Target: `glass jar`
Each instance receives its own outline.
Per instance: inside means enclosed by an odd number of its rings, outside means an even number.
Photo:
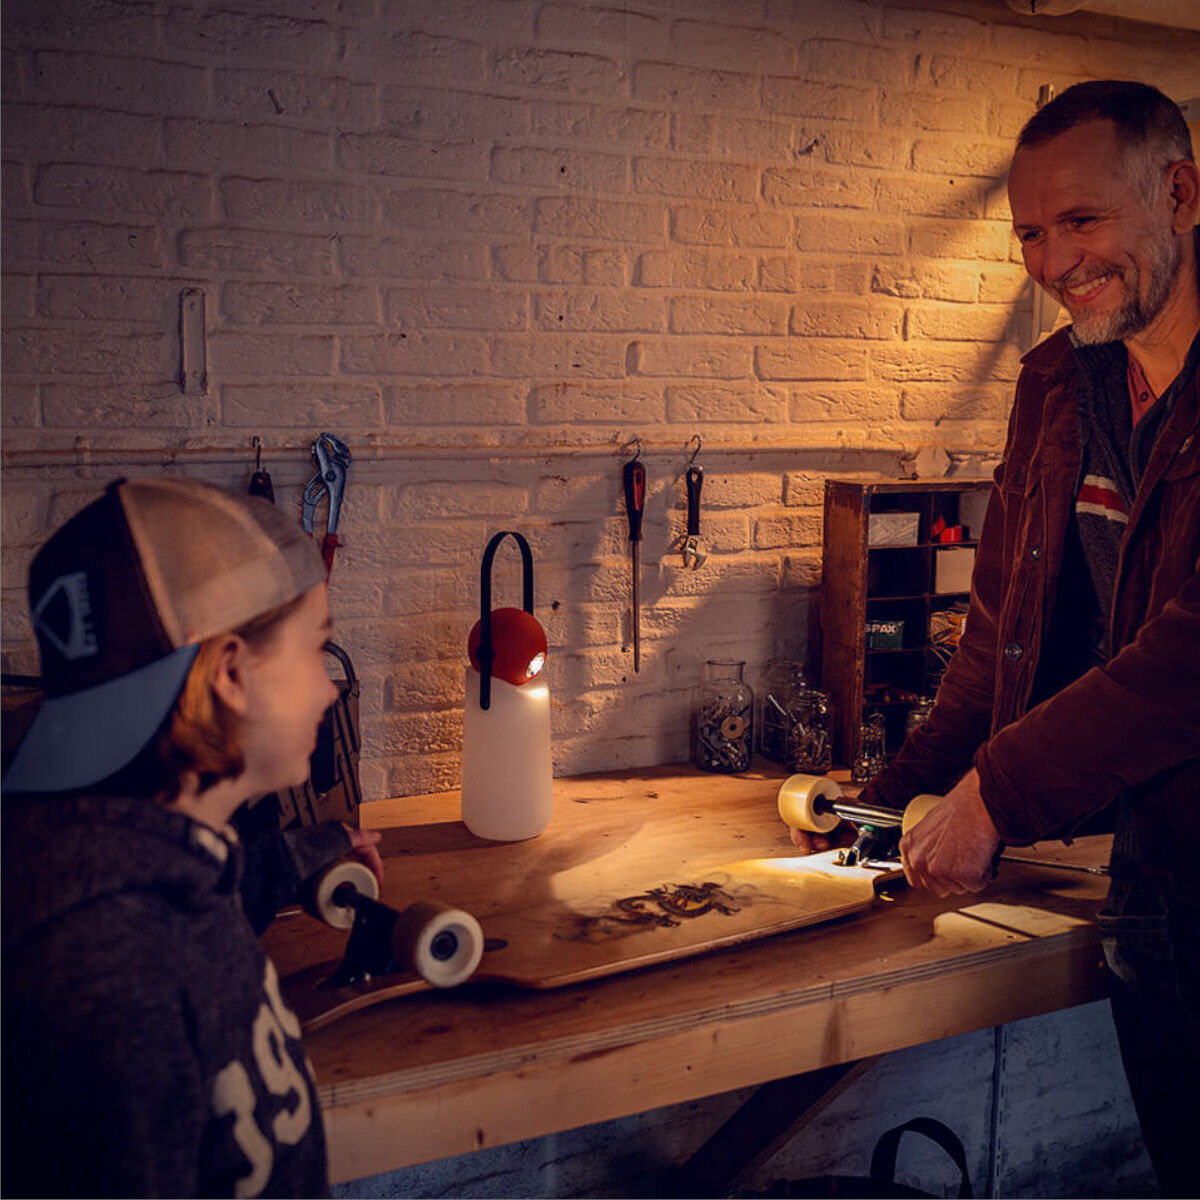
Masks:
[[[789,739],[792,727],[800,720],[806,703],[809,690],[802,665],[795,660],[777,660],[768,667],[759,716],[759,752],[765,757],[780,764],[789,762]]]
[[[822,774],[832,769],[831,706],[827,693],[817,688],[808,688],[799,718],[793,725],[789,734],[789,751],[792,770],[807,774]]]
[[[909,712],[906,719],[905,733],[906,737],[927,720],[934,704],[934,697],[926,696],[919,699]]]
[[[851,766],[851,781],[858,784],[867,784],[886,766],[886,726],[883,714],[877,711],[864,719],[858,730],[858,752]]]
[[[724,773],[736,773],[749,769],[753,747],[753,691],[743,678],[745,662],[737,660],[708,660],[706,664],[696,714],[695,762],[701,769]]]

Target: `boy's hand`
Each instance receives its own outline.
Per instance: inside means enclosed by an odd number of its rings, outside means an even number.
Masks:
[[[381,840],[381,832],[374,830],[365,830],[352,828],[343,822],[343,826],[350,838],[351,844],[350,855],[368,867],[382,888],[383,882],[383,866],[381,857],[377,847]]]
[[[837,847],[851,844],[854,839],[853,827],[843,822],[828,834],[817,834],[789,826],[789,833],[792,843],[799,851],[801,855],[815,854]]]

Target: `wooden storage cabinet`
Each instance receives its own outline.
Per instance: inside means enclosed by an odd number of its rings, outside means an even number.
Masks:
[[[945,590],[938,590],[940,555],[975,550],[991,481],[956,479],[923,481],[827,480],[825,488],[822,585],[823,683],[833,706],[835,763],[850,764],[858,752],[858,728],[864,716],[877,711],[884,715],[889,756],[902,744],[908,714],[917,698],[935,693],[945,664],[931,646],[929,621],[937,612],[965,605],[970,589],[965,577],[965,560],[943,562],[940,574]],[[871,514],[915,514],[915,545],[870,546],[869,527]],[[868,650],[867,621],[904,621],[898,645]],[[945,544],[931,540],[931,531],[940,517],[947,526],[964,525],[962,542]],[[895,522],[912,528],[913,519]]]

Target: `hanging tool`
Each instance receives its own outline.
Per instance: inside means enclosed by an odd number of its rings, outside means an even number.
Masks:
[[[699,435],[694,435],[697,445],[692,455],[685,473],[685,479],[687,494],[687,521],[686,534],[682,546],[682,555],[685,568],[694,570],[699,568],[707,557],[699,538],[700,495],[704,477],[703,469],[695,464],[695,459],[702,445]]]
[[[302,528],[312,536],[316,508],[323,494],[327,496],[326,528],[321,548],[328,575],[331,571],[336,548],[341,544],[337,532],[347,473],[351,456],[347,445],[331,433],[324,432],[312,443],[311,452],[317,464],[317,471],[304,488],[302,498]]]
[[[267,471],[262,465],[262,441],[256,434],[251,442],[256,452],[255,467],[248,489],[250,495],[261,497],[274,504],[275,498],[272,479]]]
[[[623,472],[624,496],[628,519],[632,580],[632,627],[634,662],[634,672],[640,671],[640,594],[639,589],[641,529],[645,503],[646,487],[646,470],[641,458],[641,447],[638,439],[635,457],[624,465]]]

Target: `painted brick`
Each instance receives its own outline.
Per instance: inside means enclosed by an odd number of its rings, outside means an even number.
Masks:
[[[207,92],[206,72],[202,68],[138,58],[40,50],[35,56],[30,95],[59,104],[78,104],[126,112],[173,116],[198,116],[203,114]]]
[[[326,75],[299,74],[276,68],[265,70],[227,68],[223,66],[212,72],[212,115],[245,121],[254,120],[320,122],[335,129],[361,128],[374,122],[375,116],[375,88],[373,83],[358,83]]]
[[[225,217],[232,221],[256,223],[271,227],[287,224],[315,225],[325,228],[331,225],[361,225],[373,220],[378,204],[367,189],[351,184],[336,182],[230,178],[219,183],[219,194]]]
[[[996,341],[1012,335],[1017,331],[1020,318],[1007,305],[984,308],[958,305],[942,306],[920,305],[911,310],[908,329],[909,337],[974,342]]]
[[[156,117],[114,112],[97,112],[91,108],[11,103],[4,107],[4,145],[6,152],[27,151],[59,157],[85,156],[89,158],[126,159],[144,166],[163,162],[163,122]]]
[[[503,378],[575,378],[622,379],[626,374],[626,348],[623,338],[607,336],[586,337],[565,333],[559,337],[503,335],[491,339],[490,367],[493,374]]]
[[[434,142],[401,138],[391,134],[346,134],[338,139],[337,153],[339,165],[347,170],[360,174],[441,180],[452,180],[481,183],[487,177],[488,169],[486,149],[480,145],[469,143]]]
[[[504,85],[523,88],[544,89],[576,95],[582,94],[620,96],[625,74],[619,62],[599,55],[522,47],[515,47],[494,52],[490,66],[492,78]]]
[[[535,202],[534,228],[538,233],[574,237],[590,237],[609,240],[646,242],[662,241],[666,227],[666,214],[663,208],[654,204],[641,204],[569,198],[546,198]]]
[[[823,340],[819,342],[784,342],[758,346],[755,351],[755,369],[759,378],[770,381],[838,380],[866,378],[867,351],[863,346],[850,342],[836,344]]]
[[[146,4],[125,4],[91,0],[62,0],[51,7],[32,0],[18,0],[7,5],[5,13],[5,37],[14,44],[46,42],[61,43],[79,43],[91,49],[123,47],[143,40],[153,32],[154,8]]]
[[[843,429],[851,422],[861,423],[869,437],[880,421],[895,418],[899,412],[899,389],[893,385],[873,382],[869,385],[853,384],[822,383],[796,390],[790,398],[789,409],[790,421],[804,423],[835,422]]]
[[[382,612],[390,616],[405,616],[430,612],[456,612],[469,613],[475,610],[478,602],[478,580],[473,576],[441,571],[410,568],[397,575],[383,590]]]
[[[155,278],[135,278],[110,275],[44,275],[39,280],[37,295],[37,313],[54,318],[108,321],[118,320],[158,322],[165,326],[178,320],[180,287],[177,282]]]
[[[84,430],[132,426],[149,429],[216,427],[221,420],[217,400],[214,394],[183,394],[177,383],[92,385],[73,382],[69,384],[47,383],[42,386],[42,408],[46,427]]]
[[[498,182],[534,188],[559,188],[592,192],[620,192],[625,189],[627,173],[626,160],[620,156],[596,153],[583,153],[562,149],[543,149],[532,147],[501,148],[494,149],[491,156],[491,177]]]
[[[681,377],[721,379],[741,379],[750,373],[754,347],[739,339],[672,336],[668,337],[640,338],[636,343],[634,373],[646,377]]]
[[[6,324],[33,316],[37,286],[33,275],[4,274],[0,282],[0,311]]]
[[[881,124],[886,127],[972,134],[976,135],[985,132],[987,99],[984,95],[961,97],[945,93],[904,92],[886,94],[881,102],[880,116]]]
[[[787,304],[781,299],[729,299],[717,296],[683,297],[672,301],[670,327],[672,333],[689,334],[778,335],[787,332]]]
[[[22,429],[31,429],[41,424],[41,416],[38,389],[35,383],[22,383],[7,377],[4,384],[3,402],[0,406],[0,427],[7,431]],[[8,528],[7,521],[5,527],[6,533]]]
[[[1022,292],[1027,292],[1033,286],[1028,275],[1022,266],[1005,266],[989,264],[979,273],[979,298],[980,302],[1012,304]]]
[[[822,516],[818,510],[808,511],[795,511],[780,515],[757,518],[754,523],[753,543],[756,549],[771,549],[796,546],[815,546],[820,544],[822,531]]]
[[[922,298],[970,303],[977,298],[979,290],[979,271],[975,264],[963,264],[903,261],[876,263],[873,269],[870,288],[873,293],[912,299]]]
[[[759,172],[752,167],[714,163],[701,163],[685,160],[637,158],[633,165],[634,190],[641,193],[704,198],[709,201],[752,201],[759,193]]]
[[[826,170],[813,166],[764,170],[763,181],[763,199],[769,203],[819,209],[836,208],[867,209],[872,206],[873,179],[860,173]]]
[[[836,215],[815,222],[800,218],[796,221],[796,247],[802,251],[825,252],[839,252],[855,254],[899,255],[905,251],[906,227],[899,221],[863,216],[852,217]]]
[[[950,135],[928,135],[917,139],[913,144],[912,163],[915,170],[943,174],[948,171],[968,175],[980,176],[1000,180],[1006,175],[1012,148],[1006,143],[992,143],[968,140]]]
[[[186,230],[179,235],[177,252],[180,264],[191,269],[237,273],[267,273],[306,276],[330,276],[335,270],[335,243],[326,235],[310,235],[259,229],[244,229],[226,225],[217,228]]]
[[[1012,386],[1003,384],[987,387],[971,386],[964,388],[947,389],[943,384],[916,384],[902,388],[900,411],[905,420],[922,421],[937,421],[950,420],[963,421],[1006,420],[1012,404],[1013,394]]]
[[[189,220],[209,217],[213,206],[211,182],[202,175],[173,172],[140,172],[123,168],[70,164],[50,164],[39,169],[34,182],[34,199],[40,205],[108,211]]]
[[[629,268],[625,251],[619,248],[597,248],[557,243],[539,248],[537,254],[536,278],[547,283],[571,283],[618,287],[626,286],[629,281]]]
[[[6,47],[0,53],[0,95],[6,101],[19,100],[25,95],[27,69],[25,57]]]
[[[671,228],[672,239],[678,243],[725,246],[784,247],[789,245],[792,226],[790,218],[784,214],[749,206],[743,208],[686,206],[675,209],[672,215]]]
[[[344,33],[344,61],[352,75],[369,79],[382,77],[412,82],[426,80],[438,85],[448,79],[472,83],[481,82],[485,76],[485,49],[480,44],[453,37],[434,36],[410,30],[351,29]]]
[[[822,505],[824,496],[826,474],[804,471],[789,471],[784,476],[783,503],[789,507]]]
[[[402,525],[434,520],[453,520],[472,517],[490,517],[495,514],[523,514],[528,508],[529,495],[528,488],[471,481],[443,482],[424,480],[419,484],[399,486],[385,497],[383,518],[386,525],[397,523]]]
[[[635,12],[617,7],[590,7],[571,4],[551,3],[543,6],[536,12],[535,33],[539,40],[585,46],[609,48],[615,52],[629,46],[636,46],[642,51],[664,49],[668,46],[669,25],[663,18]]]
[[[284,387],[258,384],[224,386],[221,390],[221,416],[226,425],[255,430],[267,425],[307,429],[317,426],[331,426],[337,429],[377,429],[382,423],[383,408],[380,390],[377,386],[348,384],[339,380],[316,384],[290,382]]]
[[[833,265],[814,263],[809,255],[793,255],[789,256],[773,256],[762,261],[758,283],[761,290],[771,292],[783,292],[791,295],[797,292],[837,290],[836,279],[836,269]]]
[[[861,130],[849,130],[831,126],[809,138],[807,134],[802,135],[802,144],[811,148],[821,161],[841,166],[862,167],[893,171],[907,168],[910,162],[911,152],[908,137],[895,132],[877,133]]]
[[[823,82],[815,83],[807,75],[773,76],[764,77],[762,85],[762,103],[767,111],[802,117],[860,122],[871,121],[878,108],[878,90],[874,81],[869,80],[856,85]]]
[[[409,335],[400,332],[380,335],[345,335],[340,340],[340,352],[337,357],[338,369],[345,374],[396,375],[468,376],[485,372],[487,363],[487,347],[482,339],[420,332]]]
[[[778,505],[781,495],[781,481],[778,475],[762,471],[748,470],[744,472],[707,471],[702,491],[702,509],[736,509],[741,510],[766,505]]]
[[[387,676],[384,683],[384,711],[388,713],[408,713],[455,707],[463,704],[463,670],[459,665],[446,662],[419,663],[405,662],[402,679],[392,675]]]
[[[704,69],[659,62],[643,62],[635,65],[633,73],[633,95],[640,100],[701,109],[726,108],[751,110],[757,108],[758,90],[754,75],[722,70]]]
[[[901,309],[878,301],[850,302],[825,302],[807,301],[792,308],[789,326],[789,333],[806,337],[854,337],[866,340],[894,339],[900,337],[903,317]]]
[[[487,274],[487,253],[483,244],[474,242],[421,238],[415,231],[409,239],[382,239],[348,234],[337,239],[337,254],[344,272],[351,277],[378,277],[386,279],[421,279],[431,282],[483,280]],[[334,244],[326,239],[326,249],[331,250]]]
[[[460,235],[464,232],[478,232],[510,234],[514,228],[529,228],[529,203],[521,197],[508,195],[480,195],[443,190],[411,188],[393,192],[384,197],[382,216],[385,227],[404,226],[419,230],[424,237],[435,231],[445,231]]]
[[[717,251],[687,250],[682,252],[647,252],[638,257],[634,278],[634,284],[645,287],[668,288],[703,288],[721,291],[752,291],[758,270],[754,257]]]
[[[658,424],[666,419],[665,401],[660,384],[628,382],[590,385],[562,382],[533,388],[529,400],[529,420],[548,425],[565,425]]]
[[[671,24],[671,58],[718,68],[726,67],[731,62],[754,62],[762,72],[787,73],[795,69],[795,53],[791,40],[771,30],[723,23],[719,24],[682,19]],[[741,15],[734,9],[728,16],[735,18]]]
[[[281,65],[318,69],[332,67],[337,46],[337,34],[333,27],[323,22],[298,19],[294,17],[206,8],[194,9],[177,6],[167,10],[162,32],[167,45],[175,49],[213,56],[226,63],[274,61]]]
[[[910,226],[910,238],[911,252],[916,256],[934,258],[980,259],[998,261],[1007,261],[1012,243],[1011,230],[1006,226],[992,222],[970,221],[942,221],[914,220]]]
[[[358,286],[330,286],[326,284],[230,283],[221,292],[221,312],[232,324],[288,324],[347,326],[376,323],[379,318],[379,299],[374,289]]]
[[[217,330],[210,333],[208,349],[208,366],[210,375],[328,375],[332,373],[335,356],[335,340],[332,336],[284,334],[264,331],[244,332]]]
[[[459,143],[484,137],[511,137],[528,133],[530,124],[530,106],[524,100],[496,95],[474,95],[455,90],[398,84],[383,87],[380,111],[383,125],[388,131],[443,142]]]
[[[634,151],[666,147],[668,140],[669,116],[663,112],[611,104],[591,104],[558,99],[550,103],[535,98],[523,103],[529,118],[531,135],[564,144],[612,142]]]
[[[667,416],[670,421],[678,423],[704,422],[739,424],[779,423],[786,419],[786,396],[777,390],[739,383],[733,386],[707,384],[703,387],[676,386],[667,388]]]
[[[394,328],[415,331],[432,328],[499,331],[524,329],[527,323],[527,302],[524,295],[511,289],[491,287],[426,287],[389,288],[386,293],[386,308],[388,324]]]
[[[983,94],[991,98],[1016,97],[1019,74],[1018,68],[1002,61],[982,61],[978,54],[969,58],[943,54],[932,54],[923,60],[928,80],[934,87],[954,92]]]
[[[133,380],[171,378],[174,362],[174,339],[160,333],[130,333],[80,327],[34,328],[9,326],[2,332],[3,358],[6,374],[48,376],[58,374],[101,375],[109,374]]]
[[[934,180],[909,174],[879,179],[875,188],[876,207],[881,211],[946,218],[979,218],[985,214],[985,207],[990,194],[990,186],[973,179],[961,180],[950,178]]]
[[[812,38],[802,45],[798,56],[797,73],[800,78],[813,79],[855,80],[868,84],[904,85],[912,82],[915,72],[914,56],[891,47],[831,38]]]
[[[171,163],[194,170],[201,167],[214,172],[222,171],[228,164],[252,162],[258,167],[288,167],[302,162],[307,169],[330,169],[333,165],[333,139],[328,133],[269,124],[254,125],[238,122],[216,122],[188,120],[168,120],[164,126],[166,157]]]
[[[785,120],[730,119],[706,114],[676,113],[671,118],[671,148],[679,152],[747,159],[790,161],[793,153],[794,133],[792,124]]]
[[[548,330],[562,330],[574,332],[660,332],[667,327],[667,303],[662,297],[631,290],[604,292],[587,289],[579,291],[566,291],[538,294],[534,299],[533,319],[535,327]]]
[[[1013,346],[1005,346],[912,343],[899,346],[882,346],[871,349],[871,366],[874,378],[904,382],[937,382],[978,383],[991,380],[1015,382],[1019,367],[1020,350]]]
[[[7,161],[0,165],[0,208],[6,216],[28,214],[31,208],[31,194],[29,174],[24,164]]]
[[[423,425],[456,425],[486,427],[523,424],[525,420],[525,405],[523,389],[513,386],[473,383],[449,385],[435,382],[419,386],[390,386],[385,392],[385,416],[388,426]]]

